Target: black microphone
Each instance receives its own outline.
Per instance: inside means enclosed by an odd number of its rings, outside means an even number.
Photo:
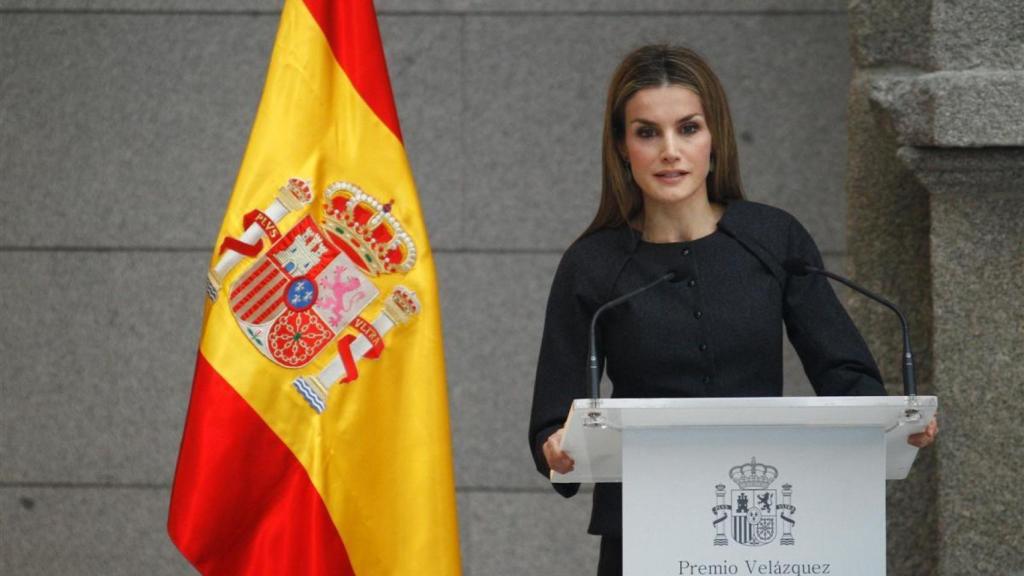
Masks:
[[[864,295],[886,306],[898,315],[902,328],[904,349],[902,370],[904,390],[904,395],[912,397],[916,396],[916,382],[913,358],[908,323],[904,315],[895,304],[879,295],[872,292],[860,286],[848,279],[823,269],[811,265],[799,258],[785,260],[783,267],[788,273],[797,276],[804,276],[810,274],[819,274],[839,282]]]
[[[665,282],[676,283],[682,280],[685,276],[681,266],[670,268],[667,273],[650,283],[604,304],[597,309],[592,317],[589,335],[589,364],[591,400],[596,402],[600,395],[600,384],[601,374],[596,343],[596,326],[599,316],[605,311]]]

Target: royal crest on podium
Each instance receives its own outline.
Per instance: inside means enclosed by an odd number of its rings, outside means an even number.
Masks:
[[[769,544],[776,539],[779,520],[783,522],[783,534],[779,545],[795,545],[791,529],[796,522],[791,518],[796,509],[791,505],[792,487],[789,483],[782,486],[782,502],[778,500],[778,490],[769,487],[778,477],[778,468],[758,462],[754,457],[750,462],[732,467],[729,472],[730,479],[739,487],[730,491],[729,504],[725,502],[726,485],[716,484],[717,503],[712,510],[716,517],[713,523],[717,531],[714,541],[715,546],[729,545],[725,532],[727,519],[731,516],[731,540],[739,544],[754,547]]]

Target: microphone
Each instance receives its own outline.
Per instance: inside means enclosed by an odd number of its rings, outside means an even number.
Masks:
[[[633,291],[609,301],[598,308],[592,316],[589,335],[589,376],[592,403],[596,402],[600,395],[600,387],[601,371],[598,359],[598,354],[596,342],[596,326],[600,315],[607,310],[624,302],[665,282],[674,283],[680,282],[686,276],[681,265],[669,269],[663,276]]]
[[[913,357],[910,339],[908,323],[904,315],[895,304],[879,295],[872,292],[858,285],[849,279],[823,269],[811,265],[799,258],[785,260],[783,267],[788,273],[797,276],[804,276],[810,274],[818,274],[839,282],[887,307],[897,314],[901,323],[904,349],[902,370],[904,394],[912,398],[916,396],[916,381]]]

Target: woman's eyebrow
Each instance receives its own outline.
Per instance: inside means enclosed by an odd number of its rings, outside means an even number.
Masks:
[[[699,113],[692,113],[677,120],[674,124],[677,124],[688,121],[697,117],[703,117],[703,115]],[[642,118],[635,118],[629,123],[632,124],[638,123],[648,125],[652,125],[656,126],[658,124],[656,122]]]

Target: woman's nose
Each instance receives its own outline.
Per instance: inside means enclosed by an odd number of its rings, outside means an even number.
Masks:
[[[670,162],[677,160],[680,156],[679,145],[678,139],[672,134],[665,135],[663,142],[662,157],[663,161]]]

